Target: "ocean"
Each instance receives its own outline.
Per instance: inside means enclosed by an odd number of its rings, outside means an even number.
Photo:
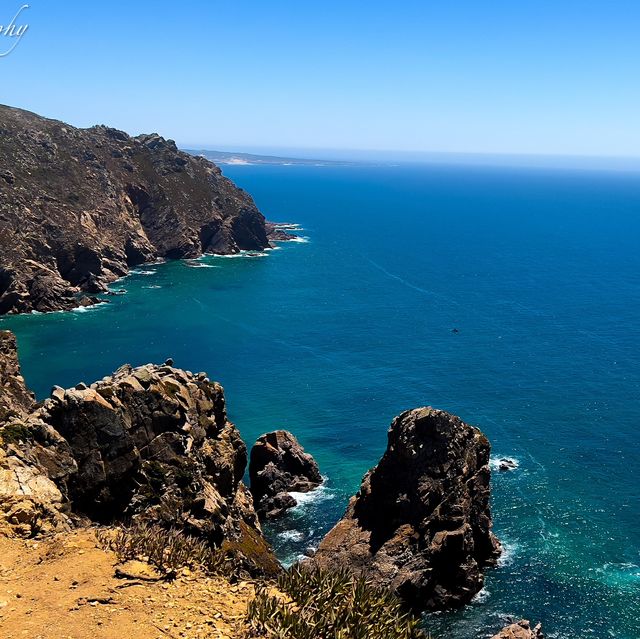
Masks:
[[[279,428],[291,430],[319,463],[327,483],[318,491],[305,496],[289,517],[266,529],[282,560],[291,563],[337,521],[364,474],[382,456],[391,419],[405,409],[429,404],[449,411],[484,430],[492,442],[494,459],[507,455],[518,463],[517,470],[492,474],[494,529],[506,548],[499,566],[488,571],[485,589],[462,611],[426,615],[425,623],[435,638],[478,639],[498,630],[510,617],[542,621],[549,637],[637,639],[640,635],[640,186],[639,173],[451,166],[225,166],[224,172],[252,194],[269,220],[299,224],[302,239],[263,253],[143,266],[113,286],[127,292],[89,310],[1,319],[0,327],[16,331],[25,379],[42,399],[52,386],[94,381],[125,363],[139,364],[173,357],[178,367],[206,371],[225,386],[229,413],[249,446],[263,432]]]

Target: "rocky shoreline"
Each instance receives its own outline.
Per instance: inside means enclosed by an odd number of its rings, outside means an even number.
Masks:
[[[67,310],[96,303],[96,295],[107,291],[108,285],[128,273],[132,267],[162,259],[196,258],[204,254],[234,254],[244,250],[261,250],[293,237],[280,225],[266,222],[250,195],[225,178],[218,167],[202,157],[195,157],[179,150],[174,142],[155,134],[132,137],[119,130],[100,125],[84,130],[16,108],[0,106],[0,314]]]
[[[276,431],[262,436],[251,451],[251,490],[242,482],[248,459],[247,448],[234,425],[227,420],[223,388],[204,373],[195,374],[174,367],[170,359],[162,365],[123,366],[112,375],[90,385],[82,383],[69,390],[54,386],[48,399],[37,404],[20,374],[15,337],[5,330],[0,335],[0,536],[16,539],[46,539],[52,535],[69,535],[96,525],[116,526],[128,522],[179,531],[207,544],[233,566],[234,574],[267,583],[283,571],[263,534],[259,519],[284,515],[289,491],[313,490],[323,481],[317,464],[288,431]],[[483,586],[483,568],[493,564],[501,549],[491,530],[489,503],[489,443],[481,432],[453,415],[427,407],[404,412],[390,426],[388,447],[379,464],[365,475],[360,491],[352,499],[344,517],[324,539],[314,557],[301,564],[303,570],[364,576],[380,587],[393,591],[413,610],[456,608],[468,602]],[[541,639],[541,630],[521,621],[495,636],[502,638]]]
[[[309,622],[333,623],[333,604],[320,604],[327,592],[338,593],[347,620],[353,615],[343,596],[346,588],[355,602],[380,612],[404,638],[423,638],[414,613],[462,607],[483,587],[484,571],[495,563],[501,547],[491,530],[489,442],[479,430],[446,412],[423,406],[400,414],[390,426],[387,448],[378,465],[366,474],[341,519],[307,560],[288,573],[280,564],[263,533],[262,521],[283,517],[297,503],[292,493],[311,492],[324,482],[319,466],[289,431],[267,431],[249,451],[236,426],[228,420],[223,388],[205,374],[176,369],[172,361],[135,367],[125,365],[102,380],[65,389],[54,385],[48,398],[38,403],[21,375],[14,334],[0,330],[0,538],[15,567],[23,554],[35,558],[29,572],[35,602],[49,556],[58,552],[69,576],[82,572],[85,585],[92,584],[92,566],[72,557],[75,546],[90,550],[91,561],[102,566],[99,589],[114,578],[104,566],[116,560],[115,576],[148,588],[154,583],[154,599],[200,556],[199,570],[215,565],[216,588],[212,588],[212,572],[195,577],[181,604],[185,638],[197,614],[187,600],[211,592],[237,613],[217,636],[238,639],[287,636],[306,639]],[[265,250],[294,237],[298,225],[267,222],[247,193],[231,183],[211,161],[179,151],[174,142],[156,134],[135,136],[104,126],[80,129],[18,109],[0,106],[0,314],[59,311],[99,303],[111,284],[137,266],[156,261]],[[495,639],[542,639],[540,628],[523,620],[504,629]],[[97,634],[89,619],[68,631],[82,636],[119,637],[119,623],[134,629],[137,621],[124,615],[113,628],[114,634]],[[14,605],[8,609],[12,632],[35,610]],[[120,608],[144,617],[142,598]],[[37,636],[49,637],[47,615],[40,617]],[[172,564],[164,573],[151,565],[154,551],[156,564]],[[0,587],[0,629],[6,603]],[[82,596],[71,611],[94,601]],[[499,470],[513,470],[514,464],[504,458]],[[94,600],[108,605],[116,598],[108,595]],[[155,630],[146,627],[140,637],[156,637]],[[284,627],[297,627],[302,634],[286,634]],[[294,600],[302,589],[308,602]],[[367,624],[376,623],[377,617],[369,611]],[[134,554],[134,567],[122,556]],[[243,481],[248,466],[250,487]],[[277,616],[280,629],[269,626]]]

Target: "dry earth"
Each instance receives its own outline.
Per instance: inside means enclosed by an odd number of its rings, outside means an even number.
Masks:
[[[232,584],[221,578],[210,578],[186,570],[173,582],[152,581],[158,577],[150,567],[139,562],[119,563],[114,553],[100,549],[93,531],[85,529],[40,541],[0,538],[0,636],[5,639],[235,639],[241,636],[241,628],[247,605],[254,595],[254,585],[248,582]]]

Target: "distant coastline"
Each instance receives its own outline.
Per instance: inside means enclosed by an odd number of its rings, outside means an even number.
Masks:
[[[257,165],[348,166],[361,165],[382,166],[415,165],[461,166],[495,168],[511,167],[515,169],[522,168],[554,170],[640,172],[640,158],[632,157],[583,156],[460,152],[433,152],[333,150],[329,149],[283,149],[279,154],[275,148],[272,155],[267,148],[265,154],[203,149],[196,149],[189,146],[180,148],[189,154],[203,157],[219,165]]]
[[[336,160],[312,159],[294,158],[235,152],[230,152],[211,150],[203,150],[185,149],[186,152],[196,156],[200,156],[217,164],[232,165],[278,165],[282,166],[293,165],[318,166],[343,166],[351,163],[351,162]]]

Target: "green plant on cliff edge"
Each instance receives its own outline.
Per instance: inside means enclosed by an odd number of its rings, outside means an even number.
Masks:
[[[168,576],[172,576],[180,569],[186,567],[198,568],[209,574],[229,574],[231,570],[224,552],[211,548],[206,542],[173,528],[167,529],[154,524],[136,522],[130,526],[122,526],[115,529],[96,529],[96,536],[100,545],[104,548],[114,552],[120,562],[136,559],[144,560],[153,565]]]
[[[389,591],[378,588],[363,578],[356,578],[343,571],[331,572],[294,567],[278,579],[277,586],[278,593],[265,587],[259,588],[255,597],[248,606],[247,621],[249,628],[249,637],[261,637],[275,639],[427,639],[427,635],[419,628],[419,620],[406,611],[398,598]]]

